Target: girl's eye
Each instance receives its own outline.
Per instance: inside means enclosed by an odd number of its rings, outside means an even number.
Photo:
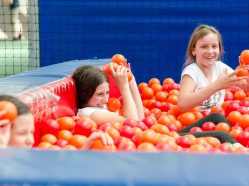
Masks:
[[[109,91],[105,93],[97,93],[97,96],[100,96],[109,95],[110,92]]]

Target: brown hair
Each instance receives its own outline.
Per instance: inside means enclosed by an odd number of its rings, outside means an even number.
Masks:
[[[89,65],[85,65],[87,66],[81,66],[77,68],[74,72],[72,76],[73,80],[75,81],[78,99],[78,106],[79,108],[84,107],[84,105],[88,103],[89,100],[93,95],[97,87],[104,82],[109,82],[107,75],[101,70],[97,67]]]
[[[217,34],[218,38],[220,54],[219,55],[219,61],[222,57],[224,53],[224,51],[222,43],[222,37],[220,33],[215,27],[203,24],[197,27],[196,27],[191,36],[189,41],[185,56],[185,62],[183,66],[183,68],[184,68],[190,64],[196,62],[195,56],[193,56],[192,52],[195,47],[196,44],[199,39],[201,39],[207,35],[211,33]]]

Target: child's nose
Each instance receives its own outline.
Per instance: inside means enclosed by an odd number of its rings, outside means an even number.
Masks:
[[[26,139],[26,143],[29,145],[33,145],[34,144],[34,140],[33,133],[31,137],[31,135]]]
[[[210,53],[214,51],[212,47],[209,47],[208,50],[209,54]]]

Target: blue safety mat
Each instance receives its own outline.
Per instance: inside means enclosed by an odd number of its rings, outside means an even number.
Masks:
[[[96,60],[77,60],[69,61],[44,67],[43,67],[26,72],[0,79],[0,93],[13,94],[13,95],[38,87],[52,82],[63,78],[67,76],[72,74],[76,68],[82,65],[88,65],[101,66],[109,62],[111,60],[109,59],[100,59]]]
[[[248,177],[249,168],[248,164],[249,160],[249,155],[202,154],[178,153],[169,152],[159,153],[127,153],[123,152],[115,153],[80,151],[48,151],[16,149],[0,149],[0,184],[35,185],[54,185],[109,186],[202,186],[245,186],[249,185],[249,175]]]

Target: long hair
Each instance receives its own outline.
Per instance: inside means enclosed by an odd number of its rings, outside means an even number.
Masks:
[[[223,56],[224,52],[223,46],[222,43],[222,37],[220,33],[215,27],[203,24],[197,27],[196,27],[191,36],[189,41],[185,56],[185,62],[183,66],[183,69],[190,64],[196,62],[195,56],[193,56],[192,52],[195,47],[198,40],[201,39],[207,35],[211,33],[217,34],[218,38],[219,50],[220,51],[218,59],[221,60]]]
[[[104,82],[109,82],[107,75],[101,70],[98,68],[94,66],[88,65],[84,66],[81,66],[77,68],[74,72],[72,76],[73,80],[75,81],[78,99],[78,108],[81,108],[85,106],[93,95],[97,87]]]

